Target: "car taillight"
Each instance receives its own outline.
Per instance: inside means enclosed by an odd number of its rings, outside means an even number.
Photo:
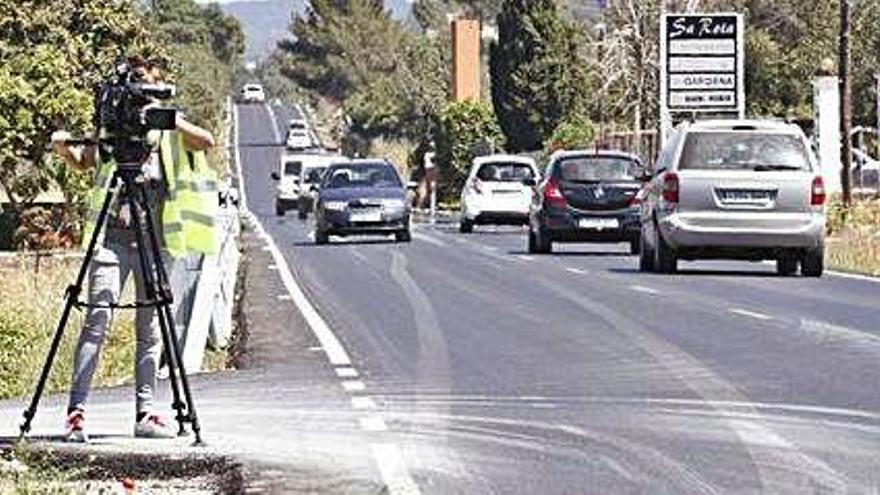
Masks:
[[[567,208],[567,201],[562,193],[558,183],[556,179],[552,178],[547,181],[543,193],[544,203],[547,205],[560,208]]]
[[[679,194],[680,186],[679,177],[673,172],[668,172],[664,177],[663,181],[662,198],[669,203],[679,203]]]
[[[817,176],[812,180],[811,191],[811,205],[815,206],[819,206],[824,204],[826,197],[824,186],[824,182],[821,176]]]
[[[635,207],[641,205],[642,201],[642,192],[641,190],[628,199],[628,203],[627,201],[628,206]]]

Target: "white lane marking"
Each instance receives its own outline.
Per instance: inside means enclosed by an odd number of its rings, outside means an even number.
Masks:
[[[234,151],[232,159],[235,163],[235,167],[238,180],[238,184],[240,203],[245,211],[248,211],[248,206],[246,187],[242,170],[241,159],[241,153],[238,136],[239,130],[239,117],[238,106],[233,104],[230,97],[227,104],[232,105],[232,112],[234,132],[232,134],[232,143]],[[267,245],[264,249],[268,248]]]
[[[293,299],[287,294],[281,294],[277,296],[277,299],[281,301],[290,301]]]
[[[525,255],[518,255],[517,258],[518,259],[522,261],[531,262],[535,260],[535,258],[531,256]]]
[[[731,313],[753,318],[766,321],[774,319],[773,317],[760,313],[744,309],[738,308],[730,308],[729,311]]]
[[[438,247],[446,247],[449,245],[442,241],[431,236],[425,234],[421,232],[412,232],[412,237],[419,240],[423,241]]]
[[[831,344],[846,345],[852,348],[876,354],[880,353],[880,336],[869,332],[843,326],[836,325],[822,321],[806,319],[801,319],[800,324],[800,330],[808,334],[819,344]]]
[[[366,257],[361,253],[355,250],[351,250],[350,252],[351,256],[355,258],[359,261],[363,263],[366,263],[367,261]]]
[[[568,267],[564,268],[567,272],[579,275],[584,275],[588,274],[588,272],[584,270],[576,268]]]
[[[278,270],[278,266],[274,264],[270,264],[266,267],[270,270],[276,271]]]
[[[380,416],[376,415],[370,415],[365,417],[359,418],[359,423],[362,430],[372,432],[381,432],[388,431],[388,427],[384,420]]]
[[[372,445],[373,456],[377,463],[381,477],[389,493],[393,495],[418,495],[420,492],[418,487],[413,480],[407,469],[400,449],[394,444],[383,443]]]
[[[246,216],[254,227],[259,237],[265,242],[277,267],[284,286],[315,336],[325,351],[332,365],[351,365],[351,359],[339,340],[313,306],[297,283],[286,260],[278,248],[274,240],[267,232],[257,217],[250,211],[243,193],[241,203]],[[242,188],[244,188],[244,178],[241,174],[241,158],[237,135],[239,128],[237,106],[233,116],[236,133],[236,168],[240,176]],[[269,111],[273,126],[276,141],[280,141],[280,138],[274,113],[269,106],[265,106]]]
[[[826,270],[825,273],[829,275],[837,277],[868,282],[873,283],[880,283],[880,277],[874,277],[874,276],[845,272],[834,270]]]
[[[337,376],[343,378],[356,378],[360,375],[355,368],[349,367],[340,367],[335,369]]]
[[[357,396],[351,398],[351,407],[356,410],[374,410],[378,408],[376,404],[371,397]]]
[[[312,346],[308,348],[309,351],[316,352],[323,352],[323,347],[319,346]]]
[[[262,250],[266,252],[271,252],[271,247],[267,245],[262,247]]]
[[[634,291],[653,295],[659,294],[659,291],[649,287],[638,285],[630,285],[630,289]]]
[[[493,253],[498,251],[498,248],[488,245],[483,246],[483,248],[484,250],[489,252],[493,252]]]
[[[366,387],[364,382],[360,380],[348,380],[340,382],[343,389],[349,392],[364,391]]]

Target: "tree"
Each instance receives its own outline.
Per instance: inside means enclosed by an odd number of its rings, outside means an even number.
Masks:
[[[443,197],[452,198],[461,190],[474,156],[493,151],[487,148],[481,152],[481,147],[499,149],[504,145],[504,136],[490,105],[477,101],[468,101],[447,104],[440,113],[440,122],[435,132],[436,151],[436,162],[439,172],[440,192]]]
[[[581,33],[571,23],[560,16],[553,0],[505,0],[498,18],[499,40],[490,46],[490,71],[492,86],[492,100],[511,149],[515,151],[539,149],[561,121],[571,114],[585,114],[588,106],[588,76],[579,49],[583,39]]]

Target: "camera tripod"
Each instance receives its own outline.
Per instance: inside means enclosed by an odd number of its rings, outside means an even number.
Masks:
[[[134,229],[141,273],[147,299],[130,305],[113,303],[99,307],[124,308],[155,307],[157,314],[173,397],[173,407],[179,427],[178,436],[186,435],[185,423],[191,423],[196,445],[202,445],[201,433],[174,325],[172,308],[173,298],[168,275],[162,259],[158,237],[148,201],[140,164],[120,164],[116,168],[111,179],[91,238],[74,284],[68,287],[65,294],[65,304],[38,382],[29,406],[23,413],[24,421],[20,426],[20,440],[28,433],[57,352],[72,309],[92,306],[80,301],[79,297],[100,237],[101,230],[107,223],[108,213],[117,188],[121,183],[125,192],[124,197],[130,210]],[[185,402],[181,401],[181,388]]]

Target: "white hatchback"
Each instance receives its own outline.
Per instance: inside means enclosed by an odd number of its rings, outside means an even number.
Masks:
[[[523,225],[528,223],[529,213],[533,192],[539,176],[539,172],[534,159],[522,156],[497,154],[475,158],[461,194],[460,233],[471,233],[475,225],[494,224]]]

